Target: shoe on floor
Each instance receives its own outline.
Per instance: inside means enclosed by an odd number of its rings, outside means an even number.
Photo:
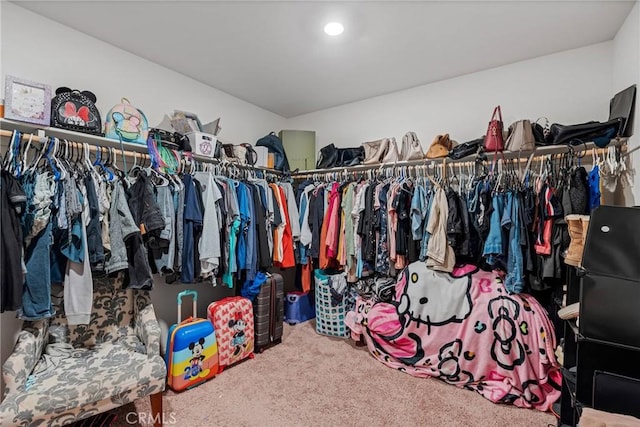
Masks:
[[[579,302],[578,302],[565,307],[564,307],[558,311],[558,315],[561,319],[565,320],[577,318],[579,314]]]

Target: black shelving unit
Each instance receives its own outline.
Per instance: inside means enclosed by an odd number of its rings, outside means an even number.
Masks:
[[[563,367],[562,372],[563,378],[561,390],[561,397],[560,418],[558,421],[558,426],[575,426],[579,420],[581,405],[576,397],[577,393],[577,375],[578,341],[579,335],[575,320],[564,321],[563,348]],[[567,266],[566,273],[567,292],[566,295],[566,305],[570,305],[579,301],[580,291],[580,280],[574,267]]]
[[[593,403],[593,380],[595,371],[603,371],[628,377],[640,379],[640,348],[624,345],[617,343],[594,339],[581,335],[575,319],[564,321],[564,329],[563,348],[564,356],[562,372],[563,378],[561,393],[560,418],[557,426],[577,426],[583,407],[591,407]],[[567,305],[579,301],[581,283],[574,267],[567,267]]]

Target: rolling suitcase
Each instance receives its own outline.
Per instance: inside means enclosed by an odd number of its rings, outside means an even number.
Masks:
[[[270,275],[267,280],[261,287],[260,292],[256,298],[254,306],[255,346],[255,350],[261,353],[266,348],[281,343],[283,331],[284,307],[284,284],[283,277],[279,274],[275,273]]]
[[[208,318],[211,322],[215,330],[218,346],[219,367],[218,372],[222,372],[225,368],[235,364],[247,358],[253,358],[254,342],[254,323],[252,303],[249,299],[237,296],[235,297],[228,297],[216,302],[212,302],[208,307]]]
[[[178,312],[177,323],[171,326],[169,331],[165,356],[165,362],[167,366],[168,386],[175,391],[180,391],[194,387],[214,377],[218,371],[218,349],[213,324],[207,319],[196,318],[197,292],[189,290],[181,292],[177,295]],[[182,321],[182,298],[190,294],[193,298],[193,316]]]

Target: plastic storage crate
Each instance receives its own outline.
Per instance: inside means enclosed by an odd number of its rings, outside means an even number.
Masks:
[[[315,270],[314,274],[315,288],[316,316],[316,332],[319,334],[336,337],[348,337],[350,332],[345,324],[345,316],[347,312],[347,297],[343,298],[336,306],[332,304],[331,286],[329,282],[331,276],[326,275],[322,270]],[[344,273],[339,275],[344,277]]]

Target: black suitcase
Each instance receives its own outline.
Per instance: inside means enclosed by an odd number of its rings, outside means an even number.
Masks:
[[[253,305],[254,309],[254,341],[255,351],[261,353],[265,349],[274,345],[279,344],[282,340],[284,312],[284,282],[283,277],[279,274],[273,273],[262,286],[260,292],[256,298]]]

